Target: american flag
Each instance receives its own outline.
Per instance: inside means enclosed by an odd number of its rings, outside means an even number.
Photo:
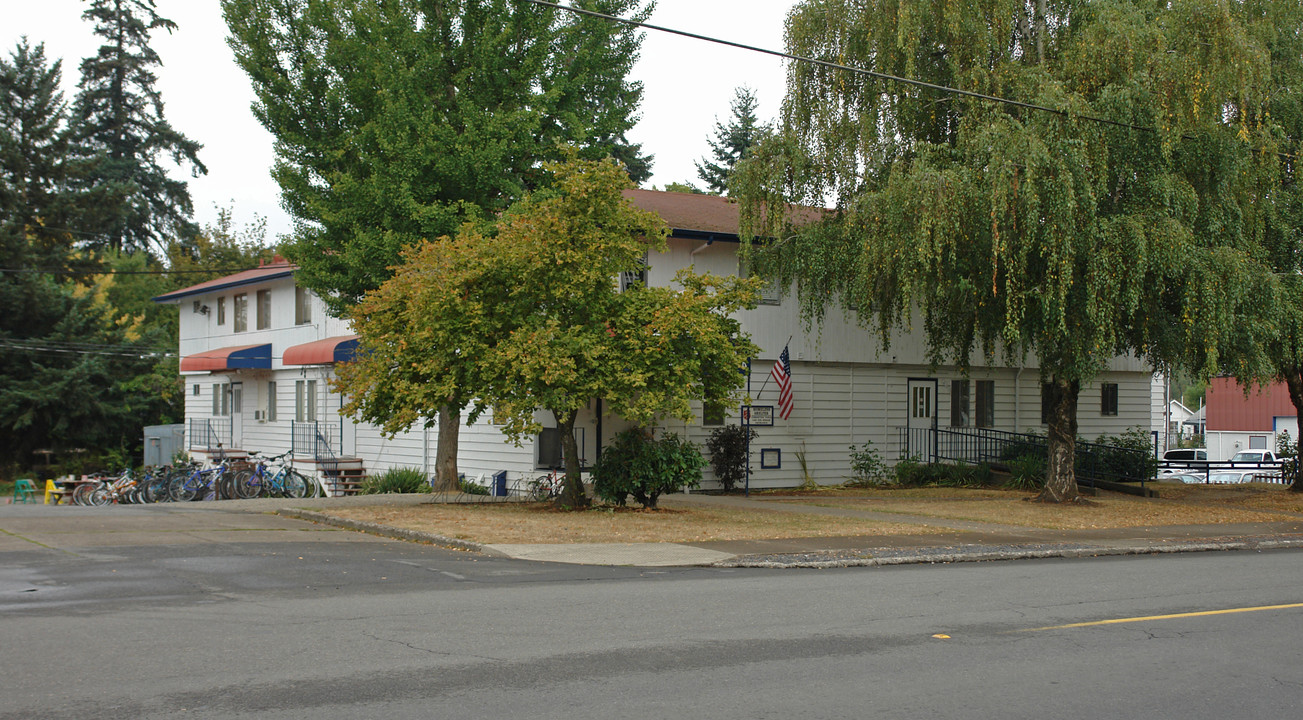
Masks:
[[[779,392],[779,413],[781,418],[785,420],[789,418],[793,407],[790,358],[788,347],[786,345],[774,365],[771,374],[777,384]]]

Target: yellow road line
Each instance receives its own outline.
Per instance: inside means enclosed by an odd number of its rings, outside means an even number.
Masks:
[[[1112,619],[1027,629],[1023,632],[1029,632],[1097,626],[1148,621],[1230,614],[1296,608],[1303,608],[1303,603],[1295,603],[1278,605],[1238,608],[1163,615]]]

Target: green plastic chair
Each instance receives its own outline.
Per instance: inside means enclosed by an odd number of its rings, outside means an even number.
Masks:
[[[20,503],[35,503],[35,487],[32,481],[28,479],[17,479],[14,488],[13,501],[15,504]]]

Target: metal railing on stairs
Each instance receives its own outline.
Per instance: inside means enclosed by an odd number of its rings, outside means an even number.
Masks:
[[[206,450],[219,447],[230,448],[232,441],[232,419],[228,417],[214,417],[210,418],[189,418],[187,431],[188,439],[188,450]]]
[[[899,459],[914,458],[930,462],[984,463],[999,467],[1016,458],[1026,455],[1047,456],[1049,440],[1044,436],[982,428],[953,427],[949,428],[899,428]],[[1075,471],[1078,483],[1092,487],[1099,481],[1126,482],[1143,482],[1152,478],[1156,467],[1156,460],[1147,452],[1120,446],[1079,441],[1075,444]]]

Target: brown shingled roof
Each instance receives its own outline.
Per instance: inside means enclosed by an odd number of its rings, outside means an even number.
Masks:
[[[738,235],[740,204],[725,197],[707,195],[637,189],[624,190],[622,194],[641,209],[657,212],[672,229]],[[794,218],[810,222],[817,220],[824,211],[816,208],[804,207],[793,207]]]
[[[167,293],[153,298],[155,302],[162,303],[179,300],[184,297],[220,289],[245,285],[269,279],[292,275],[297,266],[278,255],[272,261],[263,263],[259,267],[208,281]]]

